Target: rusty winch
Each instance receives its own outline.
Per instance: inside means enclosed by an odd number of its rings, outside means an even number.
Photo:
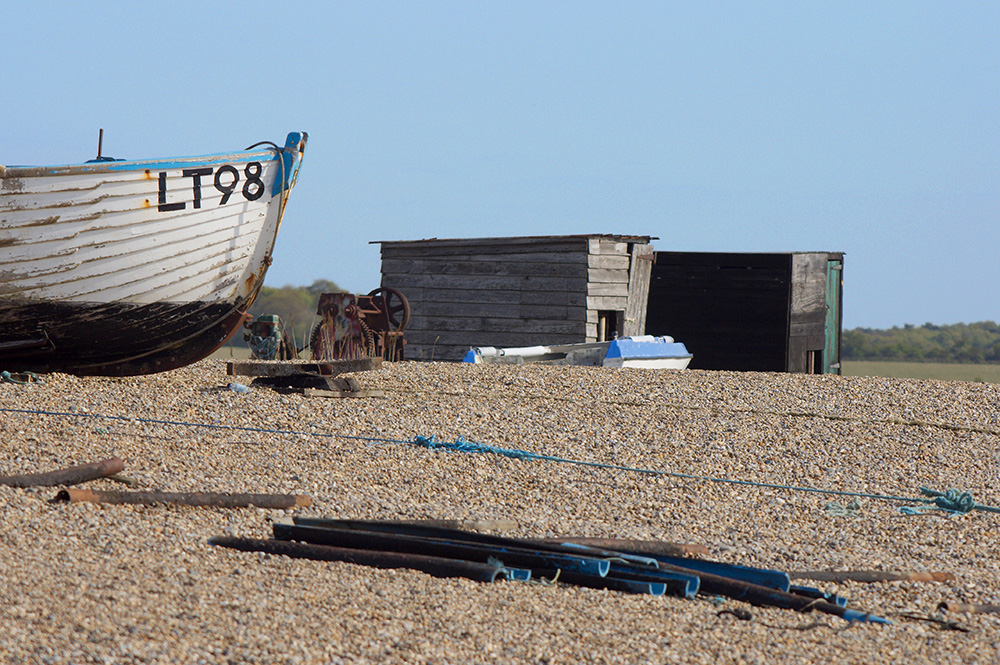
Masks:
[[[253,320],[244,321],[244,327],[249,331],[243,335],[250,349],[252,358],[264,360],[289,360],[298,358],[298,352],[292,340],[286,331],[279,316],[273,315],[262,315]]]
[[[403,360],[404,341],[403,332],[410,319],[410,308],[408,302],[400,291],[382,286],[365,295],[346,293],[323,293],[319,299],[317,313],[322,319],[312,332],[310,346],[313,360],[351,359],[379,357],[387,361]]]

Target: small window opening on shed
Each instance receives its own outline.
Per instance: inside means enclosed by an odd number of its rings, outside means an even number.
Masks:
[[[810,374],[822,374],[824,370],[823,359],[823,350],[809,350],[807,353],[807,366],[806,371]]]
[[[623,329],[624,315],[624,311],[608,310],[598,310],[597,341],[607,341],[615,339],[620,335]]]

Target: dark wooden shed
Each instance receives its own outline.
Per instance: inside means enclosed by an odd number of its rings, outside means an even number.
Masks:
[[[643,332],[652,254],[649,236],[607,235],[573,235],[401,241],[381,241],[381,286],[398,289],[410,301],[411,319],[405,332],[407,360],[460,360],[472,346],[504,347],[601,341]]]
[[[738,253],[656,252],[650,280],[646,333],[671,336],[684,343],[693,356],[690,369],[751,371],[780,371],[804,373],[840,373],[843,252]]]

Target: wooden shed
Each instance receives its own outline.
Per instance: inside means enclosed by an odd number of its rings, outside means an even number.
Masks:
[[[689,368],[746,371],[782,371],[802,373],[840,373],[843,252],[738,253],[656,252],[650,282],[646,330],[647,334],[670,335],[683,343],[694,356]]]
[[[648,236],[604,235],[572,235],[459,239],[432,239],[409,241],[381,241],[381,286],[398,289],[410,302],[411,320],[405,332],[407,360],[461,360],[472,346],[507,347],[601,341],[643,332],[653,250]]]

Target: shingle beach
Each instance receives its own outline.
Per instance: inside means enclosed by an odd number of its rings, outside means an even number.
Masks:
[[[857,377],[548,366],[498,366],[403,362],[355,375],[364,387],[384,390],[384,398],[314,399],[253,386],[248,393],[231,391],[224,360],[208,360],[170,373],[124,379],[45,375],[38,384],[0,383],[0,475],[35,473],[120,456],[133,491],[295,493],[311,496],[312,506],[285,510],[51,503],[59,487],[0,488],[4,508],[0,514],[0,663],[26,663],[537,663],[1000,663],[1000,613],[943,612],[939,603],[1000,604],[1000,514],[989,512],[903,514],[898,508],[915,503],[786,489],[763,484],[917,498],[921,488],[967,490],[983,506],[1000,506],[1000,385]],[[891,625],[850,622],[828,615],[752,606],[732,599],[651,597],[565,585],[439,578],[409,570],[389,570],[233,550],[209,544],[213,536],[270,537],[272,521],[294,515],[373,519],[511,520],[503,535],[524,537],[589,536],[648,539],[704,545],[714,560],[787,571],[852,570],[947,572],[955,579],[943,582],[809,582],[849,598],[850,607],[890,619]],[[443,441],[466,440],[597,465],[431,450],[407,442],[432,435]],[[122,482],[102,478],[80,487],[123,491]]]

